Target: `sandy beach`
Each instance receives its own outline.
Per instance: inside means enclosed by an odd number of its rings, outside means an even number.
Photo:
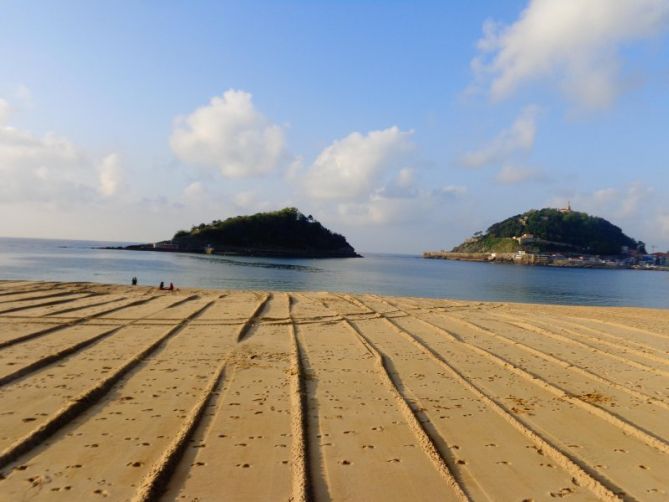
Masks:
[[[268,501],[544,500],[567,497],[571,500],[666,500],[669,496],[669,311],[647,309],[551,306],[389,297],[366,294],[262,292],[184,289],[170,293],[156,288],[69,283],[0,281],[0,500],[172,500],[195,501],[249,500]]]

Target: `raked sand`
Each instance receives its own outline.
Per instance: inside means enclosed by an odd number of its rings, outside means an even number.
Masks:
[[[660,310],[507,304],[342,294],[190,290],[166,292],[154,288],[2,280],[0,284],[0,501],[46,500],[327,501],[544,500],[563,497],[573,500],[668,500],[669,491],[669,312]]]

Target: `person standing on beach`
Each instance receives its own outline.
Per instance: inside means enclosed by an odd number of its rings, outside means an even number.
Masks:
[[[162,282],[161,280],[159,287],[160,290],[164,290],[165,289],[164,284],[163,280]]]

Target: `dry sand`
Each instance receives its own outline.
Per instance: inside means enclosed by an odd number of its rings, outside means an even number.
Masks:
[[[159,291],[155,288],[66,283],[0,281],[0,500],[109,500],[258,501],[531,500],[567,497],[572,500],[668,500],[669,485],[669,312],[660,310],[507,304],[323,293],[276,293],[201,290]]]

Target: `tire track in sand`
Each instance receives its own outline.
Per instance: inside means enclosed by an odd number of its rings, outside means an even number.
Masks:
[[[470,350],[492,361],[496,364],[560,398],[570,402],[590,413],[617,427],[626,433],[665,454],[669,454],[669,443],[664,439],[593,403],[586,401],[579,396],[574,395],[558,385],[547,381],[539,375],[528,371],[518,366],[510,361],[483,348],[469,343],[444,328],[417,316],[412,316],[420,321],[430,325],[445,333]],[[471,328],[481,330],[479,326],[461,318],[451,315],[447,316],[442,314],[446,318],[454,320]]]
[[[623,392],[633,397],[640,397],[648,403],[664,409],[669,410],[669,404],[653,396],[644,393],[636,389],[630,388],[602,376],[588,369],[561,358],[552,353],[547,353],[510,337],[501,334],[477,323],[473,321],[468,321],[473,325],[479,328],[481,332],[500,341],[513,347],[518,348],[526,352],[558,366],[570,372],[576,373],[596,382]],[[500,320],[500,322],[516,326],[507,322]]]
[[[297,502],[309,502],[313,501],[313,495],[308,467],[309,463],[308,429],[305,374],[303,364],[303,350],[300,345],[292,312],[292,308],[295,300],[293,296],[288,293],[288,316],[291,323],[289,327],[292,347],[290,368],[291,380],[291,400],[292,434],[291,456],[292,464],[292,501]]]
[[[595,349],[607,354],[613,354],[598,346],[600,344],[615,349],[620,353],[624,354],[623,358],[629,360],[630,355],[638,357],[642,362],[639,363],[647,366],[650,360],[663,366],[669,366],[669,359],[666,352],[631,341],[625,341],[625,344],[616,336],[600,330],[596,330],[582,325],[576,325],[567,321],[560,319],[551,318],[551,329],[543,327],[539,328],[555,333],[554,330],[558,329],[575,337],[570,339],[584,344],[591,348]],[[517,316],[513,319],[507,315],[496,313],[499,317],[505,318],[508,321],[521,323],[537,326],[538,325],[525,317]],[[586,333],[591,331],[595,336]],[[616,341],[610,341],[605,338],[612,339]]]
[[[88,298],[96,296],[100,296],[96,293],[87,293],[83,291],[71,291],[58,296],[62,298],[58,300],[51,300],[44,302],[36,301],[39,303],[24,305],[22,301],[12,303],[21,303],[18,305],[0,310],[0,315],[5,315],[16,312],[22,311],[39,307],[43,307],[67,303],[75,300]],[[67,296],[67,298],[63,298],[63,296]]]
[[[655,332],[649,329],[641,328],[640,327],[618,322],[590,317],[572,316],[572,318],[584,320],[602,324],[605,326],[609,326],[618,328],[631,330],[641,334],[646,335],[664,340],[669,340],[669,335]]]
[[[113,327],[115,328],[105,330],[100,334],[92,335],[85,339],[56,351],[43,354],[30,352],[29,356],[37,356],[35,359],[12,371],[6,372],[4,371],[0,372],[0,387],[14,381],[77,352],[119,331],[123,327]],[[3,359],[6,357],[16,361],[17,357],[13,354],[6,354],[4,350],[0,355]]]
[[[397,398],[384,380],[373,353],[338,315],[339,322],[320,324],[297,324],[297,337],[304,351],[306,389],[308,393],[308,437],[314,498],[318,500],[344,499],[398,501],[417,499],[429,500],[454,499],[457,495],[416,442],[416,435],[396,402]],[[295,294],[297,301],[295,314],[303,312],[333,314],[322,302],[317,294]]]
[[[58,339],[54,340],[51,336],[46,340],[38,339],[25,342],[18,347],[12,346],[4,348],[0,353],[2,359],[10,359],[12,365],[16,365],[16,361],[22,359],[27,360],[24,365],[11,372],[4,372],[0,370],[0,387],[65,358],[132,325],[155,316],[151,314],[105,330],[103,326],[82,324],[72,327],[64,333],[60,333]],[[73,343],[67,341],[68,334],[75,340],[80,337],[74,332],[79,329],[85,332],[86,328],[91,329],[95,333],[103,329],[102,333],[90,335],[83,340]],[[199,298],[195,296],[191,296],[167,306],[163,311],[168,310]],[[58,346],[65,337],[66,346],[58,350]],[[52,342],[57,350],[53,351],[46,342]],[[33,347],[29,347],[32,342]]]
[[[666,463],[666,454],[633,436],[610,421],[601,419],[597,414],[589,412],[567,397],[552,397],[550,391],[542,387],[541,382],[529,380],[517,374],[513,365],[504,366],[491,358],[483,357],[479,363],[473,363],[457,354],[462,347],[476,354],[477,350],[452,335],[453,331],[415,317],[415,319],[438,334],[422,333],[420,337],[439,347],[438,353],[448,353],[448,359],[471,375],[480,375],[483,370],[489,375],[487,379],[479,377],[479,387],[496,397],[499,403],[504,395],[515,404],[511,410],[519,421],[538,432],[546,439],[579,462],[581,467],[612,486],[623,486],[626,493],[642,498],[663,493],[662,465]],[[505,369],[509,375],[501,378],[493,371],[492,365]],[[513,383],[513,374],[522,378]],[[398,319],[399,324],[406,324],[403,319]],[[638,469],[629,469],[635,465]],[[508,395],[510,389],[514,394]]]
[[[290,354],[290,334],[287,325],[272,325],[258,322],[268,312],[276,309],[273,300],[256,310],[241,324],[231,338],[236,341],[244,332],[243,341],[234,343],[227,361],[225,381],[214,394],[200,423],[193,431],[189,442],[191,446],[180,459],[164,493],[164,499],[213,500],[232,498],[243,500],[287,500],[293,493],[289,469],[291,469],[288,441],[292,433],[293,420],[290,382],[292,378]],[[288,316],[288,302],[279,301],[284,308],[283,318]],[[218,483],[211,483],[211,479],[217,479]]]
[[[462,334],[457,335],[464,342],[487,351],[530,375],[535,376],[535,382],[557,395],[549,386],[565,393],[561,398],[569,401],[611,424],[623,430],[629,435],[665,453],[669,453],[669,444],[666,439],[669,435],[669,429],[665,421],[666,417],[658,416],[658,407],[666,409],[666,403],[646,396],[641,401],[642,393],[630,390],[627,395],[612,393],[612,385],[603,389],[585,384],[580,378],[573,381],[564,381],[564,372],[555,369],[551,371],[550,367],[533,367],[533,358],[518,357],[514,351],[507,351],[508,347],[524,349],[513,341],[505,340],[503,336],[470,320],[459,319],[456,321],[482,336],[476,341],[476,335]],[[534,349],[526,351],[548,362],[556,364],[552,355],[540,356],[541,351]],[[500,340],[505,346],[495,345]],[[573,370],[573,367],[567,367],[568,370]],[[581,374],[588,375],[584,370]]]
[[[207,406],[223,382],[227,359],[225,359],[214,372],[209,382],[198,401],[188,415],[182,427],[176,434],[175,438],[144,479],[137,493],[132,500],[136,502],[149,502],[158,500],[161,493],[181,458],[191,436],[200,423]]]
[[[84,317],[71,321],[51,326],[44,329],[17,336],[4,340],[0,340],[0,349],[46,335],[64,329],[83,324],[89,321],[117,311],[126,308],[145,304],[160,297],[158,295],[131,301],[130,303],[115,307]]]
[[[95,385],[78,395],[71,398],[70,402],[51,416],[37,428],[15,441],[0,453],[0,468],[4,468],[19,457],[41,443],[46,439],[94,404],[109,392],[113,386],[148,356],[154,352],[167,340],[181,331],[194,319],[215,302],[212,301],[191,315],[127,360],[115,371],[109,375],[98,380]]]
[[[250,330],[254,325],[258,319],[261,312],[272,298],[272,293],[266,293],[260,300],[252,313],[242,325],[237,336],[237,342],[239,343],[243,341],[247,336]]]
[[[559,385],[549,382],[539,375],[524,369],[510,361],[485,349],[459,339],[460,342],[474,351],[493,361],[513,373],[559,397],[574,404],[588,412],[619,428],[627,434],[639,440],[665,454],[669,454],[669,443],[663,438],[656,435],[596,404],[585,400],[580,396],[574,395]],[[449,318],[456,320],[474,329],[482,329],[474,323],[451,315]],[[452,337],[454,333],[449,333]]]
[[[449,464],[474,499],[500,500],[529,499],[540,493],[568,493],[572,496],[583,497],[583,489],[576,485],[569,471],[559,468],[547,469],[533,441],[488,406],[451,374],[443,371],[443,365],[431,354],[400,331],[396,325],[384,317],[379,319],[369,319],[353,322],[391,361],[391,372],[395,372],[403,393],[414,401],[413,408],[426,428],[430,431],[443,456],[450,460]],[[406,316],[391,313],[392,320],[406,319]],[[373,309],[378,311],[379,302],[374,302]],[[365,306],[370,304],[363,299],[358,298]],[[533,479],[532,485],[527,484],[526,479]]]
[[[598,353],[605,357],[607,357],[629,366],[664,377],[669,376],[669,371],[663,370],[604,350],[592,345],[555,332],[533,322],[525,322],[512,319],[504,322],[534,332],[537,334],[558,340],[572,345],[576,345]],[[569,330],[564,331],[569,333]]]
[[[21,294],[17,294],[18,298],[13,298],[7,299],[0,296],[0,309],[4,304],[11,303],[16,303],[28,301],[37,301],[51,298],[71,295],[74,291],[67,289],[63,289],[59,290],[55,288],[51,288],[43,290],[43,294],[30,294],[33,292],[28,292]]]
[[[558,323],[563,324],[575,330],[581,329],[592,334],[587,335],[589,339],[599,340],[603,337],[609,339],[615,345],[623,349],[633,348],[653,357],[651,359],[659,358],[665,364],[669,364],[667,360],[667,354],[669,354],[669,340],[665,341],[661,347],[647,342],[644,343],[629,339],[632,336],[638,335],[638,332],[630,331],[611,325],[607,327],[609,331],[605,331],[602,326],[596,325],[596,328],[587,324],[592,319],[584,319],[580,318],[580,323],[574,321],[571,316],[568,321],[564,319],[559,319]]]
[[[471,500],[464,488],[456,478],[445,460],[439,452],[433,439],[422,425],[401,391],[395,379],[388,368],[387,359],[365,335],[349,320],[342,314],[340,319],[349,329],[366,350],[373,356],[377,374],[394,399],[398,409],[406,421],[418,444],[434,468],[441,476],[452,491],[453,499],[461,501],[467,501]],[[368,309],[363,303],[350,302],[354,305]],[[336,294],[336,296],[348,301],[345,297]]]
[[[398,407],[405,418],[419,445],[435,468],[439,472],[453,492],[456,500],[465,501],[471,500],[464,487],[456,478],[446,461],[438,451],[434,440],[420,422],[390,371],[388,367],[387,359],[361,331],[348,320],[344,318],[344,323],[359,337],[360,341],[373,355],[382,380],[392,393]]]
[[[571,474],[580,485],[590,489],[593,494],[602,500],[619,500],[619,494],[623,491],[609,480],[604,478],[590,467],[552,443],[540,433],[519,420],[508,411],[507,407],[485,392],[460,371],[449,363],[443,356],[398,324],[391,318],[382,316],[394,326],[398,333],[404,336],[431,357],[438,361],[441,366],[482,401],[531,441],[546,455],[562,468]],[[410,314],[413,319],[430,324],[422,319]],[[464,344],[448,333],[449,337],[458,342]],[[391,302],[388,302],[402,311],[404,310]],[[446,331],[436,325],[432,327],[444,331]]]
[[[71,422],[49,443],[42,444],[23,458],[23,465],[16,466],[2,483],[3,491],[8,495],[26,494],[37,498],[44,493],[50,493],[50,499],[70,501],[69,493],[76,493],[83,500],[110,496],[117,500],[129,500],[140,493],[138,485],[142,482],[143,493],[152,494],[152,490],[169,470],[171,461],[178,452],[174,447],[176,439],[186,438],[184,424],[197,417],[203,391],[209,390],[214,383],[211,378],[212,361],[219,365],[234,345],[233,330],[226,330],[225,336],[211,327],[195,330],[191,321],[212,304],[211,302],[181,322],[182,330],[113,387],[105,399],[93,406],[77,420]],[[30,475],[28,486],[25,486],[25,475]]]

